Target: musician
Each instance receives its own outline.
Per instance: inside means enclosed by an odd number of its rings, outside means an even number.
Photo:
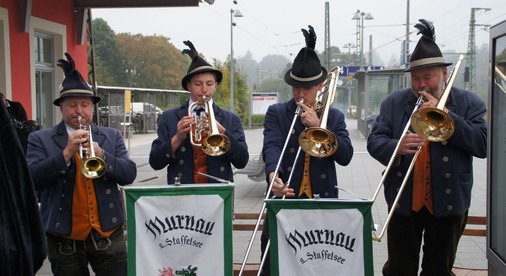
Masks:
[[[232,165],[237,168],[244,168],[248,162],[249,158],[248,148],[245,139],[244,131],[239,117],[231,111],[225,110],[213,103],[213,96],[222,78],[222,73],[214,68],[201,57],[190,41],[185,41],[184,44],[191,48],[183,50],[183,54],[188,54],[192,59],[187,75],[183,77],[181,84],[184,89],[190,92],[190,99],[181,106],[168,110],[162,113],[157,133],[158,137],[152,143],[149,159],[152,169],[159,170],[167,167],[167,184],[173,184],[178,181],[183,184],[188,183],[218,183],[220,179],[233,182]],[[208,110],[199,110],[189,111],[189,106],[196,102],[201,102],[204,98],[210,101],[214,114],[219,133],[225,135],[230,141],[230,149],[220,156],[210,156],[205,154],[200,146],[192,145],[190,132],[194,123],[194,117],[202,114],[195,114],[205,112],[209,114]],[[200,172],[216,178],[211,179],[198,173]],[[203,139],[207,133],[203,133]]]
[[[284,78],[286,83],[292,87],[293,98],[287,102],[271,105],[266,114],[262,155],[265,161],[265,169],[268,185],[274,180],[270,193],[278,198],[286,196],[286,198],[307,199],[316,196],[323,198],[338,198],[338,193],[336,168],[335,163],[344,166],[349,164],[353,155],[353,149],[346,126],[344,114],[340,110],[333,108],[329,109],[328,119],[326,128],[334,134],[337,139],[338,149],[331,155],[327,157],[313,157],[301,151],[299,158],[294,164],[296,154],[299,147],[298,139],[301,132],[307,127],[320,127],[320,116],[314,108],[317,93],[322,87],[327,75],[327,70],[322,66],[315,51],[316,35],[312,26],[308,26],[309,30],[302,29],[306,42],[306,47],[301,49],[295,59],[291,69],[287,71]],[[262,256],[264,253],[266,245],[269,238],[265,220],[261,240]],[[262,275],[270,275],[269,255],[263,267]],[[297,107],[300,107],[300,115],[296,119],[293,132],[289,133],[291,124],[295,118]],[[288,143],[284,155],[280,156],[285,142],[288,138]],[[286,182],[293,171],[291,182]],[[281,161],[279,170],[275,172],[277,165]]]
[[[100,100],[75,68],[73,58],[66,52],[67,60],[62,59],[58,60],[58,66],[62,67],[65,77],[60,87],[60,97],[54,100],[53,104],[59,107],[62,114],[62,121],[56,126],[30,133],[28,140],[27,163],[34,182],[35,189],[39,192],[41,204],[41,212],[48,244],[48,257],[54,275],[89,275],[88,264],[97,275],[127,275],[126,247],[123,228],[124,218],[121,196],[118,187],[132,183],[136,177],[136,164],[130,160],[120,132],[116,129],[101,127],[92,124],[93,105]],[[90,152],[89,147],[93,147],[96,156],[105,161],[105,174],[93,180],[81,172],[82,157],[79,152]],[[89,125],[90,130],[81,128],[82,124]]]
[[[451,87],[444,111],[451,116],[455,125],[454,133],[450,138],[441,142],[429,142],[419,135],[412,129],[399,141],[415,107],[415,103],[420,96],[424,99],[421,107],[435,107],[446,86],[445,80],[449,77],[447,67],[452,63],[446,63],[439,48],[435,42],[434,28],[430,22],[422,19],[416,26],[422,35],[411,56],[409,66],[406,72],[410,73],[411,87],[392,92],[382,102],[379,115],[375,121],[367,142],[367,148],[371,156],[386,166],[393,155],[396,145],[400,143],[397,155],[384,183],[384,191],[389,210],[396,208],[387,229],[388,241],[388,259],[383,268],[383,275],[418,275],[420,247],[423,239],[423,256],[421,266],[421,275],[451,275],[459,240],[465,227],[471,200],[471,191],[473,183],[473,157],[485,158],[487,151],[487,124],[484,119],[486,107],[483,101],[474,93],[455,87]],[[409,166],[418,147],[422,148],[397,206],[392,206]]]

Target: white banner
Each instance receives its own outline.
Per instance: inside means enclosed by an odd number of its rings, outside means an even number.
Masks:
[[[362,214],[357,209],[311,210],[302,210],[286,209],[281,211],[276,215],[278,226],[277,232],[279,257],[279,275],[364,275],[364,252],[362,231],[364,222]]]
[[[305,200],[294,199],[288,200],[271,199],[266,201],[267,211],[269,222],[269,235],[271,243],[271,273],[276,276],[293,275],[374,275],[372,252],[372,232],[371,201],[354,201],[333,199]]]
[[[167,276],[186,275],[190,276],[203,275],[232,275],[232,257],[231,230],[233,185],[210,185],[186,185],[181,187],[145,188],[124,188],[126,201],[128,232],[128,259],[129,275],[140,275]]]

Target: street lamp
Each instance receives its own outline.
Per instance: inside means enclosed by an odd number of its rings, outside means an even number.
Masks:
[[[357,11],[352,18],[352,20],[357,20],[357,47],[361,48],[360,49],[360,58],[359,62],[360,68],[361,70],[363,63],[363,49],[364,29],[364,18],[365,16],[365,20],[374,20],[373,16],[369,13],[362,12],[358,9]],[[360,39],[358,39],[358,38],[359,33],[360,35]]]
[[[351,50],[352,48],[356,48],[355,44],[351,43],[345,43],[343,47],[344,49],[348,49],[349,62],[351,65],[352,59],[351,54]]]
[[[236,17],[243,17],[243,16],[239,10],[230,9],[231,16],[230,19],[231,32],[231,36],[230,45],[231,46],[230,51],[230,111],[234,112],[234,67],[233,48],[233,28],[236,24],[233,22],[233,18]]]

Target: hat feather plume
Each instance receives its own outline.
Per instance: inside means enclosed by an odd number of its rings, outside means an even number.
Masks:
[[[428,21],[424,19],[419,19],[419,22],[421,22],[414,25],[416,26],[413,26],[419,30],[417,34],[421,34],[433,40],[434,41],[436,40],[435,29],[432,23],[433,22]]]
[[[184,54],[185,54],[189,55],[192,60],[198,56],[198,53],[196,49],[192,43],[188,39],[187,41],[183,41],[184,44],[190,48],[191,49],[185,49],[181,52]]]
[[[63,69],[65,76],[67,76],[75,70],[75,63],[70,54],[66,53],[65,54],[67,60],[63,59],[59,59],[57,65],[61,67]]]
[[[308,25],[308,29],[310,30],[301,29],[304,35],[306,44],[307,47],[313,49],[314,51],[316,42],[317,37],[315,32],[312,26],[310,25]]]

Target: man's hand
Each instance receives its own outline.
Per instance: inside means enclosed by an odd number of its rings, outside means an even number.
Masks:
[[[418,134],[409,132],[403,138],[400,143],[397,153],[401,155],[411,154],[415,154],[418,149],[419,146],[423,146],[425,141],[425,139],[419,135]]]
[[[80,145],[81,146],[85,147],[84,146],[83,144],[88,143],[89,139],[89,131],[87,130],[81,129],[77,129],[77,130],[71,133],[68,137],[68,141],[66,146],[64,150],[63,151],[64,157],[66,162],[69,163],[71,159],[75,154],[79,152]]]
[[[281,178],[280,179],[278,175],[275,176],[274,182],[271,189],[272,193],[277,197],[284,197],[282,196],[290,197],[294,197],[295,195],[293,188],[291,188],[284,184]],[[269,183],[271,183],[274,176],[274,172],[269,173]]]
[[[301,102],[297,102],[296,104],[301,108],[301,111],[300,116],[303,124],[307,127],[319,127],[320,123],[320,119],[318,118],[317,113],[313,108]]]

